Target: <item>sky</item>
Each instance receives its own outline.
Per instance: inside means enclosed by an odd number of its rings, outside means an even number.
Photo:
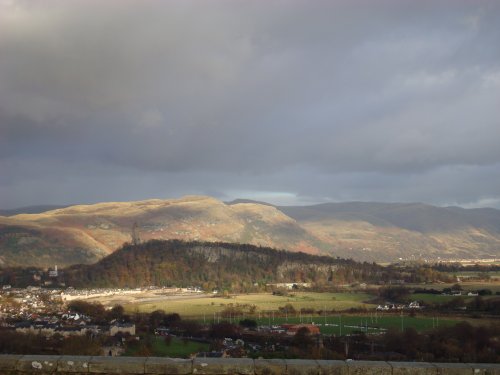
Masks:
[[[142,1],[115,0],[0,0],[0,209],[42,204],[67,204],[182,197],[186,195],[208,195],[221,199],[248,198],[286,205],[347,201],[419,202],[443,206],[500,207],[500,1],[486,0],[365,0],[287,0],[198,0]]]

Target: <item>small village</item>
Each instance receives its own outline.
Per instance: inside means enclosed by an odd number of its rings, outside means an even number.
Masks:
[[[339,358],[349,358],[355,349],[359,360],[377,354],[376,349],[392,345],[386,342],[396,331],[403,335],[416,324],[426,324],[428,330],[451,324],[440,312],[455,314],[470,313],[467,309],[473,299],[481,300],[482,296],[493,292],[486,289],[464,289],[460,284],[462,280],[457,279],[457,284],[438,290],[422,286],[410,291],[403,279],[390,279],[387,285],[370,285],[364,282],[337,284],[338,291],[320,295],[330,297],[319,304],[292,305],[298,300],[312,301],[319,296],[311,283],[295,281],[264,284],[265,292],[255,293],[232,294],[227,289],[214,287],[204,288],[196,284],[184,287],[150,285],[137,288],[75,288],[64,283],[64,273],[55,266],[44,270],[28,271],[24,279],[26,287],[0,285],[0,328],[4,352],[23,352],[25,346],[43,354],[76,354],[120,356],[229,357],[272,358],[276,356]],[[243,298],[262,298],[261,305],[239,302]],[[187,315],[182,308],[186,300],[193,306]],[[435,297],[442,298],[442,306],[428,303]],[[350,304],[336,310],[334,306],[341,306],[343,298],[348,298]],[[453,303],[462,297],[470,299],[467,306],[464,301]],[[266,307],[265,299],[271,304]]]
[[[2,302],[0,310],[0,330],[46,337],[48,339],[59,338],[63,339],[72,336],[78,336],[93,339],[100,339],[107,344],[102,346],[100,355],[119,355],[124,353],[127,343],[141,341],[140,336],[133,318],[125,316],[121,308],[108,308],[101,317],[91,316],[73,310],[81,302],[77,297],[83,297],[107,295],[125,295],[138,292],[138,290],[98,289],[82,290],[73,290],[48,289],[37,287],[30,287],[21,289],[4,286],[0,292],[0,298]],[[190,331],[181,325],[168,328],[159,325],[154,327],[148,326],[145,330],[152,330],[157,337],[166,337],[171,339],[180,335],[185,339],[199,341],[214,350],[194,352],[191,356],[212,357],[226,357],[235,356],[240,357],[246,354],[245,346],[248,350],[262,350],[264,345],[254,342],[245,343],[242,339],[234,339],[230,337],[210,338],[209,326],[199,327],[196,333]],[[313,324],[286,324],[247,328],[243,330],[247,339],[253,337],[259,341],[264,337],[269,337],[278,335],[293,336],[302,328],[307,330],[311,334],[319,336],[320,332],[318,327]],[[178,290],[179,293],[195,293],[199,292],[197,288],[187,288],[183,290]],[[276,344],[271,344],[267,350],[276,350]],[[154,286],[146,289],[158,290]],[[83,302],[90,307],[91,303]],[[225,321],[219,324],[225,326]]]
[[[298,335],[306,335],[314,338],[315,345],[322,346],[323,339],[320,330],[323,323],[306,321],[296,324],[272,324],[269,318],[269,324],[257,326],[255,321],[248,319],[240,320],[240,325],[230,324],[219,316],[212,326],[199,324],[194,327],[187,322],[181,322],[177,314],[173,314],[173,323],[165,326],[169,316],[162,315],[160,319],[152,319],[150,315],[144,316],[128,316],[120,305],[105,308],[99,304],[84,301],[100,297],[124,297],[152,292],[167,295],[205,294],[209,297],[213,292],[203,292],[199,287],[179,288],[161,288],[153,286],[134,289],[103,288],[99,289],[52,289],[35,286],[24,288],[13,288],[5,284],[0,291],[0,330],[59,339],[77,336],[102,342],[100,355],[121,355],[131,346],[137,345],[148,332],[169,341],[173,338],[201,343],[200,350],[192,352],[190,356],[216,357],[245,356],[252,352],[273,352],[282,349]],[[397,305],[393,304],[379,305],[376,310],[421,309],[417,302],[413,302],[408,305]],[[344,327],[361,331],[369,329],[361,324],[353,326]],[[292,288],[293,284],[287,285],[283,288]],[[100,310],[94,307],[99,306]]]

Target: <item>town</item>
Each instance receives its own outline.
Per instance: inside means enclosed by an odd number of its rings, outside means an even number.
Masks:
[[[281,306],[276,311],[252,309],[231,302],[232,296],[225,297],[229,302],[225,309],[210,316],[186,317],[159,309],[151,312],[131,311],[118,304],[108,303],[104,305],[96,301],[145,301],[149,303],[165,298],[170,301],[180,300],[207,301],[221,299],[216,291],[202,291],[199,287],[179,288],[164,288],[152,286],[146,288],[124,289],[113,288],[89,289],[29,287],[25,288],[13,288],[5,284],[0,291],[0,333],[4,339],[0,345],[0,351],[23,353],[23,345],[30,353],[51,354],[81,354],[114,356],[121,355],[162,355],[182,357],[256,357],[319,358],[398,359],[409,358],[407,353],[386,350],[392,344],[386,341],[394,336],[411,334],[424,337],[424,333],[418,332],[412,325],[416,320],[416,311],[420,316],[418,324],[432,319],[432,327],[452,330],[465,324],[468,329],[477,329],[465,323],[459,323],[442,316],[430,317],[432,308],[416,301],[405,303],[388,302],[365,309],[340,312],[332,315],[332,311],[315,311],[309,308],[295,309],[291,303]],[[287,283],[271,293],[269,298],[293,298]],[[493,340],[484,354],[484,361],[495,357],[499,349]],[[488,332],[492,339],[500,332],[495,329]]]

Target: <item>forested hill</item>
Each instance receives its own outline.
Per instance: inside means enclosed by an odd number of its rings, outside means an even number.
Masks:
[[[234,291],[244,291],[269,283],[292,282],[310,282],[320,284],[330,284],[343,282],[368,281],[381,278],[384,268],[370,263],[363,263],[323,256],[316,256],[303,253],[294,253],[250,245],[219,243],[152,240],[136,246],[128,244],[93,265],[77,265],[64,270],[64,277],[67,285],[78,287],[133,287],[154,285],[161,286],[200,286],[207,290],[214,288],[229,288]]]

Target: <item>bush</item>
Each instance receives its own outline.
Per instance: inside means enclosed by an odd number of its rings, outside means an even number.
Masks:
[[[293,305],[288,303],[284,306],[281,306],[278,308],[281,313],[295,314],[296,312],[296,310]]]
[[[489,289],[482,289],[477,291],[478,295],[482,296],[491,295],[493,294],[491,290]]]
[[[408,296],[410,292],[409,291],[406,287],[400,286],[390,286],[386,287],[383,287],[379,289],[379,296],[382,298],[387,301],[396,302],[404,302],[405,300]]]
[[[257,326],[257,322],[254,320],[250,319],[246,318],[248,319],[244,319],[239,322],[239,325],[245,328],[251,329],[255,329]]]

